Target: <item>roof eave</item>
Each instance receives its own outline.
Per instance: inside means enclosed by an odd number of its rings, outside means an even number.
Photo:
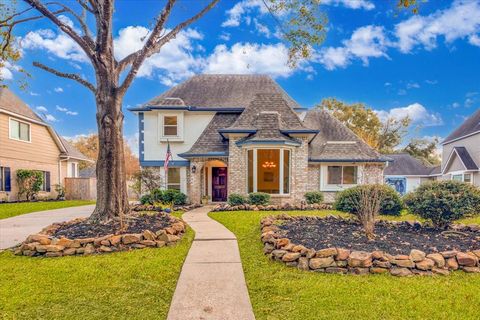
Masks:
[[[213,157],[224,157],[228,156],[228,152],[216,152],[198,153],[192,153],[186,152],[188,153],[184,153],[178,154],[179,157],[186,158],[194,158]]]
[[[360,162],[364,163],[366,162],[385,163],[389,161],[385,159],[315,159],[309,158],[308,162],[316,162],[314,163],[323,162]]]

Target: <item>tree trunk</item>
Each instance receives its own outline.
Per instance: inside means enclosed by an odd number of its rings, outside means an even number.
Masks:
[[[118,218],[122,219],[123,215],[129,212],[129,207],[126,182],[124,154],[123,129],[122,96],[116,93],[114,85],[104,85],[105,83],[97,88],[96,98],[97,108],[97,121],[99,145],[99,152],[96,166],[97,182],[97,198],[96,207],[90,218],[91,222],[104,222],[113,219]]]

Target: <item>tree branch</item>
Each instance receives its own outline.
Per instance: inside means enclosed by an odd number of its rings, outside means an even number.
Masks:
[[[67,73],[61,72],[45,65],[38,62],[33,62],[34,66],[44,70],[53,74],[57,76],[69,79],[74,80],[81,84],[90,90],[95,94],[96,93],[96,89],[94,85],[79,76],[79,75],[71,73]]]
[[[90,7],[88,5],[84,0],[77,0],[77,1],[79,4],[81,6],[86,10],[90,12],[90,13],[94,13],[94,10]]]
[[[183,29],[199,19],[214,7],[220,0],[212,0],[211,2],[195,15],[179,24],[164,36],[158,39],[157,38],[163,26],[154,37],[150,36],[142,49],[136,53],[132,63],[131,61],[132,66],[128,74],[119,89],[120,94],[125,93],[135,77],[140,67],[145,60],[152,55],[159,52],[162,46],[172,39]],[[167,6],[171,3],[172,7],[175,1],[169,1],[161,15],[166,14],[165,21],[161,22],[160,18],[155,27],[154,31],[157,31],[157,27],[160,23],[164,24],[170,12],[166,12],[168,8]],[[121,66],[125,68],[128,64],[125,63]],[[127,56],[124,60],[128,58]]]
[[[86,54],[91,60],[93,62],[95,61],[94,52],[94,48],[92,48],[88,41],[83,38],[79,35],[69,26],[59,20],[57,16],[41,3],[37,0],[22,0],[27,3],[33,7],[43,15],[50,20],[69,36],[83,49]]]
[[[93,44],[93,40],[91,36],[91,33],[88,27],[83,19],[73,10],[67,6],[61,3],[57,2],[50,2],[45,5],[57,5],[61,7],[67,12],[74,16],[80,24],[83,31],[85,35],[86,36],[82,38],[88,37],[90,39],[85,39],[88,43]]]

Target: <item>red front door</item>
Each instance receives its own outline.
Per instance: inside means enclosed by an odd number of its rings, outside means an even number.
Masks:
[[[227,167],[212,167],[212,201],[217,202],[223,202],[227,200]]]

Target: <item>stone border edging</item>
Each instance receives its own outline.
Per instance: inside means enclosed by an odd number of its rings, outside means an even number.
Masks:
[[[480,249],[468,252],[452,251],[436,252],[428,254],[422,251],[414,249],[407,255],[391,255],[382,251],[367,252],[363,251],[353,251],[342,248],[325,248],[317,250],[293,243],[287,238],[276,232],[280,229],[275,223],[282,220],[323,219],[334,218],[340,220],[344,218],[330,216],[325,218],[312,216],[302,216],[294,217],[285,214],[266,217],[261,220],[261,239],[264,245],[264,253],[274,260],[282,262],[291,267],[296,267],[301,270],[331,273],[349,274],[372,274],[389,273],[395,276],[430,275],[437,274],[446,275],[455,270],[462,270],[469,273],[480,273]],[[395,225],[413,222],[394,222],[384,221],[384,223]],[[458,226],[456,230],[469,228],[469,226]],[[480,233],[477,228],[472,230]]]
[[[296,205],[292,205],[288,203],[281,205],[257,205],[243,204],[245,205],[232,206],[228,204],[224,204],[218,205],[212,209],[212,212],[229,211],[242,211],[246,210],[259,211],[296,211],[319,210],[332,210],[332,205],[327,203],[315,204],[306,204],[304,203]]]
[[[70,239],[65,237],[57,238],[52,236],[58,228],[65,225],[77,223],[85,218],[76,219],[63,223],[55,223],[43,229],[40,233],[31,235],[20,245],[14,251],[14,255],[50,257],[56,257],[78,255],[85,255],[98,254],[146,248],[147,247],[156,247],[171,246],[177,243],[183,235],[186,229],[186,222],[173,216],[169,216],[170,220],[170,226],[155,231],[145,230],[141,233],[113,234],[95,238],[88,238]]]

